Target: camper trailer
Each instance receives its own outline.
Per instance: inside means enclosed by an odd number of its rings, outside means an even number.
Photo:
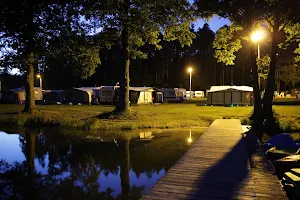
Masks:
[[[195,91],[194,94],[195,94],[195,98],[204,98],[205,96],[205,95],[204,91]]]
[[[184,94],[186,93],[186,89],[182,88],[163,88],[159,89],[163,92],[164,101],[167,102],[182,102],[184,99]]]
[[[99,99],[100,103],[112,103],[110,104],[114,103],[114,98],[116,89],[120,88],[118,87],[120,86],[101,86],[99,94]]]

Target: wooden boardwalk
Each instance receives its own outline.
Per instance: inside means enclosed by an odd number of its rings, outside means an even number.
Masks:
[[[152,188],[147,194],[142,197],[142,200],[177,200],[181,199],[210,200],[229,200],[233,199],[242,200],[254,199],[263,200],[283,200],[288,199],[281,188],[280,184],[275,175],[268,175],[251,172],[251,169],[246,148],[245,140],[242,135],[242,129],[240,120],[228,119],[221,119],[215,120],[209,128],[175,164]]]

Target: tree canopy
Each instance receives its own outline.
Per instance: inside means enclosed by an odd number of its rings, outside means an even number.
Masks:
[[[114,29],[116,36],[121,39],[122,52],[121,57],[123,63],[121,68],[118,70],[120,75],[119,81],[120,83],[120,101],[117,107],[117,111],[128,111],[129,101],[129,74],[130,58],[147,58],[147,54],[141,50],[141,47],[148,43],[158,49],[162,49],[160,43],[162,39],[158,36],[163,33],[163,40],[170,41],[178,40],[182,46],[187,45],[191,45],[194,34],[190,32],[190,23],[194,20],[191,6],[187,0],[171,0],[161,1],[129,0],[121,1],[113,0],[103,1],[93,0],[89,1],[85,0],[83,1],[77,1],[82,8],[82,13],[86,18],[94,27],[105,31],[109,29]]]

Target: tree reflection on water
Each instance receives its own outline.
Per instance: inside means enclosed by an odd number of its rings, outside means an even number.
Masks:
[[[2,160],[0,155],[0,199],[106,199],[110,200],[121,199],[127,200],[132,199],[139,199],[151,186],[156,181],[165,173],[187,149],[189,145],[186,142],[186,134],[159,134],[155,139],[147,140],[140,140],[138,133],[127,133],[115,135],[108,135],[103,137],[93,136],[89,137],[88,133],[73,136],[61,130],[32,130],[25,130],[25,134],[19,135],[19,143],[26,160],[19,162],[9,162]],[[147,180],[141,178],[142,174]]]

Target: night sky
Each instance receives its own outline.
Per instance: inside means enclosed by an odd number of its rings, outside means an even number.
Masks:
[[[217,15],[216,17],[212,18],[207,22],[209,25],[212,31],[213,30],[215,32],[221,27],[225,25],[229,25],[230,23],[231,22],[227,19],[218,17]],[[202,28],[204,23],[205,23],[205,21],[201,19],[200,19],[195,22],[196,31],[199,27]]]
[[[221,17],[217,16],[212,18],[206,23],[208,23],[212,31],[213,30],[215,32],[220,28],[225,25],[229,25],[230,23],[230,21],[229,20],[224,18],[219,18]],[[202,28],[204,23],[205,23],[205,20],[200,19],[195,22],[195,25],[196,31],[199,27]],[[195,1],[193,0],[187,0],[192,4]]]

